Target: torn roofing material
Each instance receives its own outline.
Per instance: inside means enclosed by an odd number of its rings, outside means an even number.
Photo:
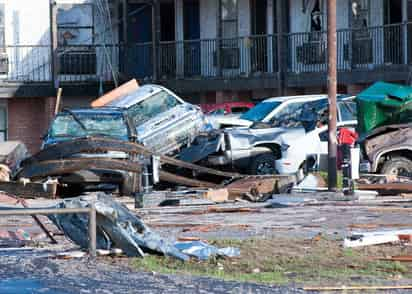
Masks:
[[[189,260],[188,256],[182,253],[172,244],[153,232],[144,224],[140,218],[133,214],[123,205],[115,201],[103,192],[86,196],[68,199],[62,201],[55,206],[58,208],[84,208],[89,206],[94,203],[97,215],[97,249],[103,249],[120,248],[127,256],[139,256],[143,257],[147,252],[155,252],[177,258],[181,260]],[[58,228],[63,231],[65,235],[82,248],[88,248],[88,215],[84,214],[67,214],[63,215],[50,215],[49,217]]]

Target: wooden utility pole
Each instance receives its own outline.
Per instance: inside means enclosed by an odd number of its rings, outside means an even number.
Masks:
[[[337,44],[336,21],[336,0],[328,0],[327,21],[328,25],[327,34],[328,62],[328,88],[329,110],[328,132],[329,137],[328,144],[328,187],[329,191],[335,191],[337,187],[337,134],[336,136],[337,128],[337,109],[336,111],[337,104],[336,100],[337,92]]]

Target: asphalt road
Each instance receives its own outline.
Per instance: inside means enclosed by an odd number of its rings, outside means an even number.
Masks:
[[[135,272],[126,267],[110,264],[109,262],[100,260],[93,262],[86,259],[75,259],[65,260],[55,259],[45,256],[33,256],[33,254],[26,254],[22,253],[15,254],[0,255],[0,294],[26,294],[37,293],[48,294],[89,293],[119,294],[124,293],[303,293],[305,291],[291,287],[281,287],[261,285],[249,283],[230,282],[207,278],[171,275],[162,275],[153,273]]]

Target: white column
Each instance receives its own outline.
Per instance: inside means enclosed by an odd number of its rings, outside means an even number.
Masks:
[[[268,54],[267,59],[268,65],[267,69],[269,73],[273,73],[273,63],[274,57],[278,54],[276,53],[278,52],[274,51],[273,45],[276,40],[277,36],[274,36],[274,22],[275,16],[273,15],[274,9],[273,4],[274,6],[274,0],[267,0],[267,35],[269,35],[268,39],[267,40],[267,48]]]
[[[184,38],[184,34],[183,11],[183,0],[174,0],[175,2],[175,25],[176,47],[176,76],[179,77],[183,77],[184,75],[184,42],[183,44]]]
[[[402,20],[403,24],[402,27],[403,33],[402,31],[403,41],[403,60],[404,64],[408,64],[408,18],[408,0],[402,0]]]

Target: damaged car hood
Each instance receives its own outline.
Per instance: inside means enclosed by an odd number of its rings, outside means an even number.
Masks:
[[[232,149],[246,149],[250,147],[258,144],[269,143],[273,143],[275,142],[280,144],[295,138],[305,135],[306,131],[302,128],[287,128],[280,127],[276,128],[258,128],[254,129],[250,128],[238,128],[230,129],[225,132],[229,138],[230,143]]]

